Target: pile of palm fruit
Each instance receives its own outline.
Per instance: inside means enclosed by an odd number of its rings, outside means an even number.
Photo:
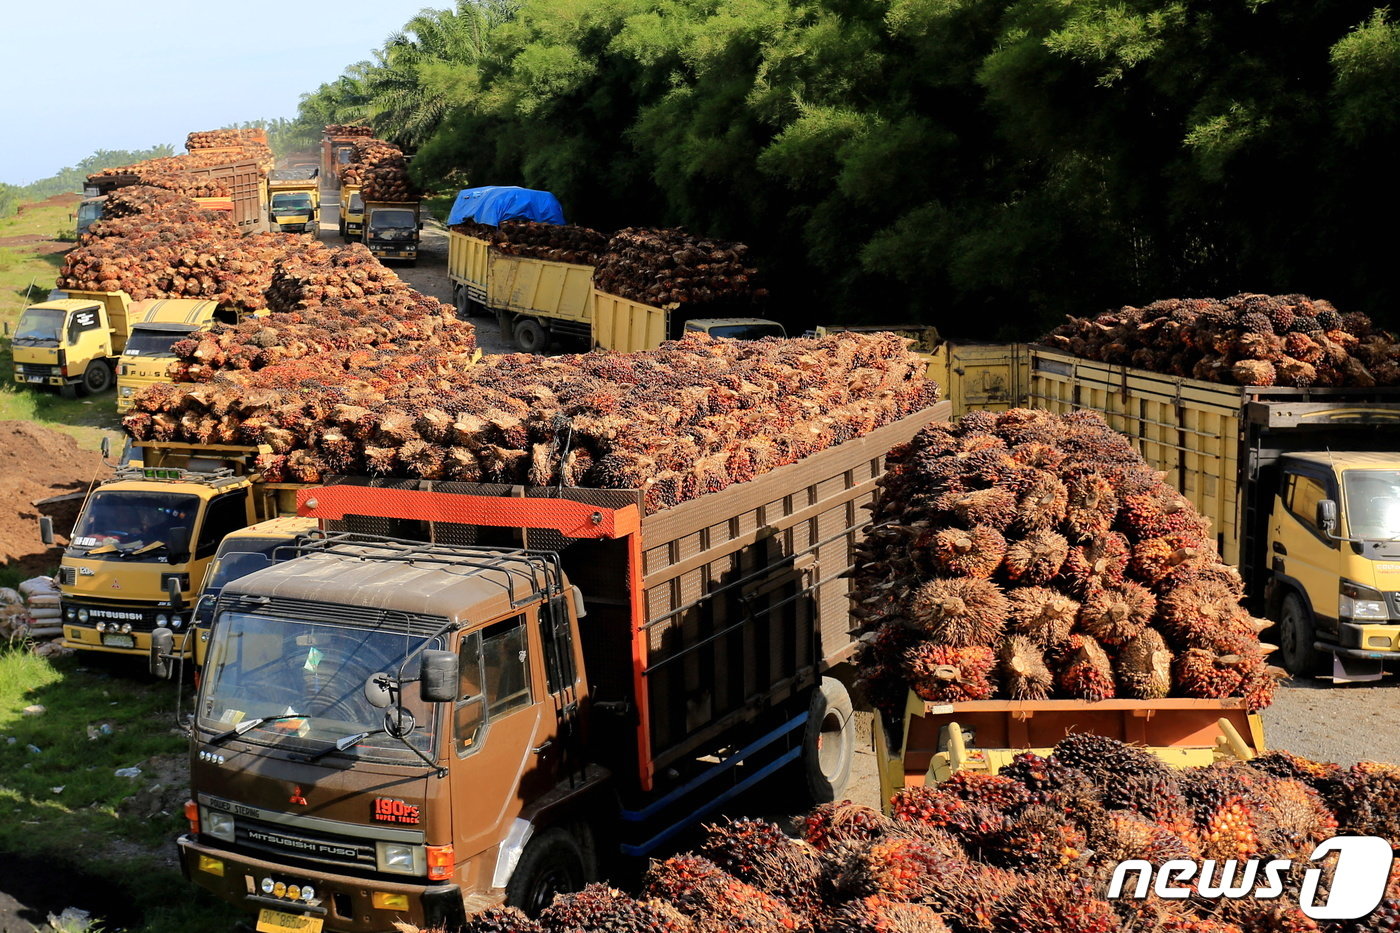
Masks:
[[[583,265],[596,265],[601,254],[608,248],[608,236],[584,226],[567,224],[561,225],[519,220],[506,220],[495,226],[468,221],[455,225],[452,229],[488,242],[501,254]]]
[[[1107,738],[1080,733],[1065,738],[1047,758],[1025,752],[998,775],[962,771],[941,784],[905,788],[892,800],[892,816],[848,802],[822,805],[801,820],[801,838],[788,837],[771,821],[740,819],[709,827],[696,851],[653,862],[636,897],[599,884],[558,897],[535,920],[512,908],[496,908],[468,920],[463,933],[723,933],[738,930],[766,933],[1343,933],[1382,933],[1400,925],[1400,876],[1394,877],[1377,911],[1361,921],[1316,922],[1299,906],[1300,881],[1316,844],[1339,833],[1374,834],[1400,844],[1400,768],[1369,762],[1347,769],[1275,752],[1248,761],[1176,770],[1143,750]],[[1150,890],[1145,898],[1106,898],[1114,868],[1125,859],[1142,859],[1158,867],[1169,859],[1263,860],[1292,859],[1279,898],[1163,898]],[[1136,886],[1137,873],[1128,873],[1128,892]],[[1314,902],[1326,901],[1325,879]]]
[[[263,143],[242,141],[236,151],[222,149],[211,151],[196,149],[187,154],[144,160],[131,165],[106,169],[88,176],[90,184],[101,186],[104,181],[115,181],[123,185],[136,184],[167,189],[189,197],[230,197],[232,191],[228,177],[211,177],[192,173],[198,170],[223,166],[251,160],[270,168],[272,161],[271,150]]]
[[[324,132],[327,137],[349,138],[353,137],[370,138],[373,134],[373,129],[367,126],[348,124],[330,124],[325,126]]]
[[[205,384],[153,387],[137,394],[124,425],[135,438],[198,441],[211,437],[230,443],[268,444],[274,453],[259,462],[267,477],[365,474],[550,486],[560,485],[643,490],[647,509],[654,512],[752,478],[924,409],[936,400],[937,386],[925,379],[926,365],[895,335],[842,334],[818,339],[737,342],[695,335],[637,354],[593,353],[549,358],[523,354],[486,358],[473,366],[468,356],[444,350],[450,315],[404,352],[401,331],[375,345],[359,302],[354,317],[341,322],[328,316],[329,305],[297,318],[338,339],[329,351],[311,344],[301,330],[282,326],[280,314],[222,332],[249,335],[242,345],[209,345],[209,352],[223,354],[220,369],[251,357],[248,368],[219,372]],[[292,340],[308,351],[301,358],[278,361],[273,354]],[[380,314],[375,328],[407,327],[396,312]],[[186,356],[205,352],[193,338],[175,349]],[[254,339],[262,327],[276,332]]]
[[[1073,318],[1042,339],[1045,344],[1084,358],[1216,382],[1252,386],[1340,386],[1363,387],[1400,384],[1400,343],[1393,334],[1375,328],[1367,315],[1357,312],[1340,314],[1329,302],[1300,295],[1239,294],[1227,299],[1176,299],[1159,301],[1142,308],[1128,306],[1087,319]]]
[[[353,154],[349,162],[338,167],[341,183],[351,185],[362,185],[362,196],[365,201],[412,201],[418,196],[407,175],[407,164],[403,152],[394,144],[375,138],[363,138],[355,141]]]
[[[262,145],[266,143],[266,132],[258,127],[253,129],[226,129],[192,132],[187,135],[186,149],[191,152],[202,149],[240,147],[247,145]]]
[[[973,412],[952,423],[930,424],[910,442],[891,450],[868,537],[857,550],[853,613],[864,627],[861,679],[872,702],[891,717],[903,709],[908,689],[927,701],[1158,698],[1170,695],[1207,698],[1241,697],[1251,711],[1269,705],[1280,670],[1267,664],[1258,634],[1267,624],[1241,608],[1242,584],[1236,571],[1219,560],[1205,518],[1095,412],[1081,411],[1062,416],[1039,410],[1015,409],[1001,413]]]
[[[699,313],[700,306],[722,306],[737,313],[766,295],[766,290],[756,285],[757,270],[745,264],[748,248],[743,244],[693,236],[677,229],[626,228],[612,235],[604,254],[598,259],[594,277],[595,286],[605,292],[657,307],[673,308],[686,306],[691,313]]]

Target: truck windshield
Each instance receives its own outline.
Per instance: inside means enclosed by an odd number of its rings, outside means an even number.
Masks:
[[[173,344],[194,331],[195,327],[189,327],[181,330],[165,328],[156,328],[139,325],[133,328],[123,353],[124,355],[150,357],[172,355],[171,350]]]
[[[754,323],[717,324],[704,329],[713,337],[747,340],[754,340],[766,337],[786,337],[785,331],[781,325],[774,323]],[[689,327],[686,329],[703,329]]]
[[[173,529],[182,526],[191,537],[199,510],[199,498],[193,495],[127,490],[99,491],[89,498],[72,536],[71,548],[81,552],[105,549],[92,557],[126,557],[146,546],[158,543],[169,544]],[[151,552],[143,552],[139,558],[165,556],[165,548]]]
[[[239,540],[238,545],[249,549],[217,554],[210,567],[194,616],[194,624],[206,625],[212,621],[214,603],[223,586],[232,581],[272,565],[270,553],[275,546],[286,543],[285,539],[267,539],[268,546],[266,551],[259,550],[262,539]]]
[[[103,200],[86,201],[80,204],[76,216],[76,229],[78,233],[86,232],[93,222],[101,218],[103,210]]]
[[[13,339],[15,343],[42,344],[58,345],[67,313],[63,310],[53,309],[30,308],[23,312]]]
[[[309,211],[312,206],[312,199],[309,193],[284,193],[273,195],[271,203],[272,211]]]
[[[378,210],[372,214],[369,224],[369,234],[371,238],[395,240],[410,239],[416,234],[417,224],[415,213],[407,210]]]
[[[1388,470],[1344,470],[1343,475],[1348,531],[1353,538],[1385,539],[1400,538],[1400,471]],[[1400,553],[1400,541],[1389,546],[1386,550]]]
[[[348,735],[371,733],[356,744],[359,756],[394,761],[420,760],[398,740],[382,732],[386,711],[372,706],[364,696],[365,681],[376,672],[395,673],[404,656],[421,646],[422,638],[401,632],[314,621],[296,621],[251,613],[221,612],[209,650],[198,708],[200,729],[222,733],[243,720],[289,716],[299,717],[253,728],[242,736],[243,741],[313,753]],[[420,701],[416,684],[408,684],[402,700],[419,725],[406,739],[432,758],[434,706]],[[441,648],[439,638],[427,647]]]
[[[350,196],[347,212],[353,214],[362,214],[364,210],[364,202],[362,197],[358,192]]]

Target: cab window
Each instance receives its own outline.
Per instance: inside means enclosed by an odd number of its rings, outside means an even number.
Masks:
[[[577,683],[577,672],[574,665],[572,633],[567,599],[561,597],[541,606],[539,617],[539,623],[544,655],[548,691],[552,694]]]
[[[216,498],[209,503],[195,555],[197,559],[213,555],[226,535],[247,526],[246,504],[247,490],[241,490],[234,493]]]
[[[1315,534],[1321,536],[1322,532],[1316,523],[1316,511],[1317,503],[1330,497],[1325,484],[1317,479],[1299,474],[1288,474],[1285,481],[1285,507],[1298,521]]]
[[[486,709],[482,686],[481,657],[481,632],[473,632],[463,638],[459,652],[459,678],[458,697],[454,707],[454,744],[459,756],[465,756],[480,745],[481,733],[486,721]]]
[[[459,677],[458,698],[454,707],[454,743],[459,757],[469,754],[483,742],[485,726],[491,721],[531,704],[531,687],[528,648],[524,615],[519,615],[465,636],[459,650]]]
[[[69,343],[76,343],[82,334],[98,329],[99,313],[94,309],[75,311],[71,316],[69,321],[67,338]]]

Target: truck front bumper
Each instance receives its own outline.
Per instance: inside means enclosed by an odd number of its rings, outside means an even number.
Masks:
[[[63,624],[63,646],[75,650],[92,651],[145,657],[149,655],[151,644],[151,633],[147,631],[120,632],[118,628],[99,633],[93,624],[77,623],[65,620]],[[173,653],[178,656],[184,654],[188,634],[176,632],[174,636]]]
[[[1329,650],[1353,657],[1385,660],[1400,658],[1400,624],[1341,622],[1339,626],[1339,645],[1330,646]]]
[[[282,865],[210,846],[186,833],[177,839],[182,870],[187,879],[225,901],[252,912],[267,908],[322,917],[325,931],[340,933],[393,933],[395,921],[406,921],[422,929],[456,929],[465,923],[465,902],[458,884],[427,885],[364,879],[307,868],[290,869]],[[290,887],[311,885],[315,892],[314,904],[263,894],[262,883],[266,877]],[[404,895],[408,909],[381,909],[373,906],[373,894]]]

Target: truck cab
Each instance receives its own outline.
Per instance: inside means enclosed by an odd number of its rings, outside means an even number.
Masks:
[[[605,777],[579,750],[576,723],[588,705],[575,596],[553,554],[509,549],[428,545],[334,534],[298,547],[299,555],[228,583],[220,594],[197,704],[191,753],[190,830],[177,841],[187,877],[226,900],[258,914],[260,929],[292,919],[337,931],[386,930],[397,921],[453,929],[471,912],[505,900],[537,912],[557,890],[580,887],[594,875],[592,855],[571,836],[551,827],[551,814],[579,807]]]
[[[274,232],[308,232],[316,235],[319,228],[319,183],[314,170],[298,169],[275,170],[269,180],[269,227]]]
[[[749,340],[771,337],[783,338],[787,336],[784,328],[780,323],[767,319],[747,317],[734,317],[732,318],[712,318],[687,320],[684,325],[684,331],[706,333],[714,337]]]
[[[113,380],[113,357],[121,351],[125,343],[127,302],[123,293],[95,293],[92,299],[70,291],[73,297],[30,305],[21,315],[12,338],[12,348],[15,382],[28,385],[56,387],[66,397],[74,397],[79,393],[98,394],[111,387]]]
[[[124,413],[130,409],[133,395],[147,385],[171,381],[167,371],[177,358],[171,348],[178,341],[207,326],[219,316],[218,304],[213,301],[193,299],[163,299],[146,303],[147,307],[133,306],[131,331],[116,366],[117,380],[117,412]]]
[[[105,197],[89,197],[80,202],[75,219],[75,226],[76,234],[80,237],[87,232],[93,223],[102,218],[105,202]]]
[[[164,626],[175,632],[175,651],[184,653],[192,609],[221,541],[230,533],[281,513],[276,496],[295,484],[266,484],[249,467],[260,449],[215,445],[203,448],[149,443],[136,445],[140,458],[117,470],[112,478],[96,487],[84,503],[58,570],[65,646],[78,650],[143,656],[150,648],[151,631]]]
[[[1331,656],[1337,679],[1375,679],[1384,661],[1400,659],[1400,454],[1389,452],[1327,451],[1284,454],[1277,463],[1278,484],[1268,525],[1268,553],[1271,561],[1268,600],[1277,623],[1283,665],[1294,675],[1315,674]]]
[[[340,234],[346,242],[359,241],[363,238],[365,206],[359,185],[343,185],[340,197]]]
[[[374,256],[381,260],[397,260],[412,266],[416,261],[421,227],[418,202],[366,202],[364,220],[364,242]]]

